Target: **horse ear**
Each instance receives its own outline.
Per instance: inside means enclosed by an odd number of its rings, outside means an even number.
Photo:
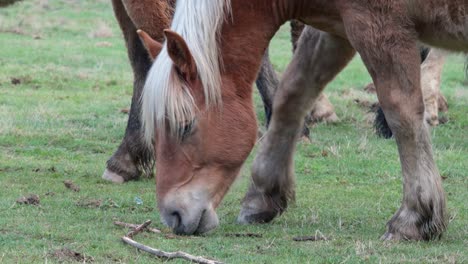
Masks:
[[[166,41],[168,53],[170,57],[179,71],[184,77],[187,81],[196,79],[198,75],[195,62],[186,42],[180,35],[173,31],[166,29],[164,33],[166,37]]]
[[[139,29],[138,31],[137,29],[137,34],[139,35],[140,39],[149,53],[151,59],[154,60],[159,54],[162,49],[162,44],[158,42],[152,38],[144,31]]]

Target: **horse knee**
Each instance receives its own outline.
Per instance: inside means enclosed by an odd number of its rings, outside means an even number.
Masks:
[[[409,131],[414,127],[422,124],[424,120],[424,115],[425,109],[424,104],[422,100],[411,100],[392,98],[388,98],[382,101],[381,105],[386,117],[388,123],[394,133],[398,133],[398,131]]]

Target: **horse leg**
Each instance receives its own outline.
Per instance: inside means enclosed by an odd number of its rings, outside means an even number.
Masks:
[[[328,99],[328,97],[323,93],[321,93],[319,97],[316,100],[312,107],[312,109],[310,113],[310,120],[315,123],[316,122],[320,122],[322,121],[328,123],[334,123],[339,121],[339,119],[335,112],[334,107]]]
[[[439,109],[439,99],[442,103],[445,98],[441,95],[440,90],[441,76],[445,59],[442,51],[435,49],[431,49],[426,59],[421,66],[421,84],[425,107],[425,120],[432,126],[437,126],[439,123],[438,115]],[[442,108],[445,105],[441,105]]]
[[[336,114],[334,107],[328,99],[328,98],[325,94],[321,94],[316,100],[311,109],[312,109],[309,115],[306,119],[308,119],[313,122],[319,122],[321,121],[333,123],[340,121]],[[290,23],[291,29],[291,33],[290,31],[292,45],[293,49],[293,53],[296,51],[297,45],[299,39],[305,27],[305,24],[297,20],[291,20]]]
[[[128,55],[134,72],[134,86],[130,112],[125,135],[120,145],[117,150],[107,162],[107,167],[101,178],[119,183],[139,178],[143,168],[146,172],[151,173],[153,161],[153,152],[145,143],[141,134],[140,109],[140,105],[139,101],[146,77],[146,75],[151,66],[151,62],[147,53],[136,32],[137,29],[128,15],[126,10],[121,0],[112,0],[114,12],[123,33],[128,51]]]
[[[346,40],[331,35],[311,28],[306,28],[299,42],[297,50],[283,77],[274,99],[272,120],[270,126],[260,147],[253,165],[252,174],[252,182],[243,201],[243,206],[237,221],[243,223],[268,222],[286,209],[288,201],[294,198],[293,156],[295,148],[295,143],[303,124],[305,116],[309,113],[311,105],[321,92],[327,83],[348,63],[355,53],[353,49]]]
[[[401,207],[387,224],[388,230],[382,238],[386,240],[394,239],[398,240],[403,239],[426,240],[437,237],[444,231],[446,225],[445,218],[445,197],[441,182],[441,178],[434,162],[428,127],[424,119],[424,105],[420,82],[420,61],[416,41],[411,32],[393,18],[386,19],[384,23],[378,20],[387,16],[396,15],[387,10],[385,14],[375,14],[374,10],[367,12],[360,12],[362,16],[355,16],[354,10],[348,10],[344,16],[344,22],[349,39],[361,56],[373,79],[377,90],[377,95],[390,127],[394,134],[398,147],[403,176],[403,198]]]

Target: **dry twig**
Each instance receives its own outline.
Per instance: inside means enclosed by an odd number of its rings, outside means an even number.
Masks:
[[[133,236],[139,233],[145,229],[151,224],[151,220],[147,220],[142,224],[138,226],[129,232],[127,233],[126,237],[133,238]]]
[[[119,226],[129,228],[134,230],[135,229],[139,226],[137,225],[118,221],[114,221],[113,224]],[[143,230],[150,232],[155,233],[161,233],[161,230],[154,228],[147,227]]]
[[[293,240],[296,241],[300,242],[305,241],[329,241],[330,239],[326,237],[318,230],[317,230],[314,236],[308,236],[294,237]]]
[[[166,252],[158,249],[152,248],[143,244],[137,242],[132,239],[134,236],[144,230],[151,230],[147,227],[151,224],[151,220],[149,220],[140,225],[136,225],[115,221],[114,223],[115,225],[133,228],[133,230],[129,232],[126,236],[122,237],[122,241],[136,248],[159,257],[169,259],[179,258],[190,261],[195,263],[208,264],[223,264],[221,262],[214,260],[204,258],[200,256],[194,256],[187,253],[181,251],[173,252]],[[152,231],[151,232],[159,233],[162,232],[156,229],[158,232]]]
[[[124,236],[121,240],[128,244],[141,250],[157,256],[160,257],[169,259],[180,258],[196,263],[207,264],[221,264],[223,263],[215,260],[213,260],[208,259],[198,256],[194,256],[184,252],[179,251],[175,252],[167,252],[157,249],[155,249],[139,243],[126,236]]]
[[[261,238],[262,236],[262,234],[248,233],[228,233],[224,235],[227,237],[248,237]]]

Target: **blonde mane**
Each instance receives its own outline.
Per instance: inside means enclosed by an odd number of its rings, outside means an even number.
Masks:
[[[222,101],[220,88],[221,68],[219,55],[218,35],[225,18],[230,12],[231,5],[230,0],[178,0],[176,7],[171,29],[181,35],[185,40],[196,63],[198,74],[204,90],[205,100],[207,107],[221,105]],[[156,125],[162,132],[168,126],[171,133],[177,135],[186,122],[194,119],[197,110],[192,94],[184,81],[180,79],[173,67],[173,63],[168,54],[166,43],[149,71],[142,95],[142,123],[145,139],[150,145],[154,137],[154,129]]]

